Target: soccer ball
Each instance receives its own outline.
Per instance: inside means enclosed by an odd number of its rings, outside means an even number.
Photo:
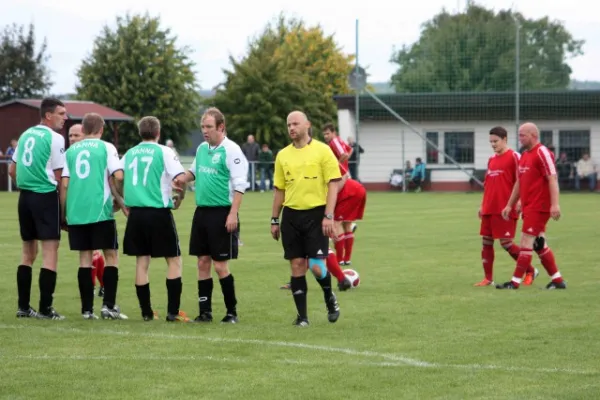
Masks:
[[[343,272],[346,277],[351,283],[351,288],[355,288],[359,286],[360,282],[360,277],[357,271],[356,271],[352,269],[344,269]]]

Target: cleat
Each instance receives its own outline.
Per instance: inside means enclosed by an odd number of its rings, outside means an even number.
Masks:
[[[98,295],[96,296],[103,298],[104,294],[104,287],[100,287],[98,291]]]
[[[344,266],[347,264],[343,261],[339,261],[339,266]]]
[[[477,287],[492,286],[496,284],[494,282],[489,280],[485,278],[482,281],[475,284],[473,286]]]
[[[94,312],[87,311],[83,313],[82,316],[84,320],[96,320],[100,318],[93,313]]]
[[[201,312],[199,316],[197,316],[194,320],[194,322],[201,323],[212,322],[213,320],[212,313],[210,312],[208,312],[204,311],[206,312]]]
[[[357,229],[357,225],[356,223],[352,223],[351,226],[351,232],[354,233],[355,233],[355,232]]]
[[[176,315],[168,314],[167,313],[166,321],[169,322],[179,322],[186,323],[190,322],[190,320],[187,316],[185,312],[181,311]]]
[[[227,314],[221,321],[221,323],[225,323],[234,324],[238,323],[238,317],[235,315],[231,314]]]
[[[128,318],[129,317],[124,314],[122,314],[118,305],[115,305],[113,308],[109,308],[105,305],[103,305],[101,311],[101,315],[102,319],[123,320],[127,320]]]
[[[38,311],[37,318],[42,319],[59,320],[63,320],[66,318],[65,317],[61,315],[52,307],[50,307],[47,313],[43,313],[39,312]]]
[[[291,288],[291,283],[287,283],[285,284],[281,286],[280,285],[280,289],[285,290],[290,290]]]
[[[496,285],[496,289],[505,289],[514,290],[518,289],[518,286],[515,286],[514,282],[510,281],[502,284]]]
[[[293,325],[299,327],[308,327],[309,325],[309,323],[308,319],[303,319],[298,316],[295,320],[294,319]]]
[[[539,271],[536,267],[534,270],[534,273],[526,273],[522,283],[523,285],[530,286],[537,277],[539,275]]]
[[[338,282],[338,289],[341,291],[345,291],[349,289],[351,289],[352,285],[349,279],[347,278],[345,278],[342,282]]]
[[[551,281],[548,285],[546,285],[545,289],[549,290],[558,289],[567,289],[566,282],[563,282],[565,281],[559,283]]]
[[[351,261],[347,260],[349,261],[345,261],[344,264],[346,266],[351,266],[352,262],[351,264]]]
[[[154,310],[152,315],[142,315],[144,321],[149,321],[158,320],[159,318],[158,312]]]
[[[16,317],[19,318],[36,318],[38,317],[38,313],[33,308],[29,307],[30,308],[26,310],[20,309],[17,310]]]
[[[339,319],[340,313],[340,308],[336,297],[334,293],[332,293],[330,297],[326,303],[326,305],[328,313],[328,318],[329,322],[334,323]]]

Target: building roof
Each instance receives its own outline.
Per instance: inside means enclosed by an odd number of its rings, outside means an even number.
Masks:
[[[467,93],[436,93],[386,94],[376,95],[380,100],[405,119],[409,121],[452,121],[485,120],[510,120],[515,119],[516,92],[469,92]],[[600,91],[569,90],[567,91],[551,91],[523,92],[519,94],[519,120],[582,120],[600,119]],[[370,95],[359,95],[359,115],[361,120],[392,120],[396,118]],[[334,96],[338,109],[355,111],[355,96],[351,95]]]
[[[86,113],[94,112],[102,116],[105,121],[132,121],[135,119],[130,116],[100,104],[89,101],[62,100],[66,107],[69,119],[74,120],[82,120]],[[0,108],[16,103],[39,109],[41,104],[42,99],[16,99],[0,104]]]

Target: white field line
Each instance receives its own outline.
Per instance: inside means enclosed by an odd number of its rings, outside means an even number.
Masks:
[[[0,329],[13,329],[18,330],[38,327],[46,331],[65,332],[79,334],[143,337],[171,340],[199,340],[217,343],[228,343],[245,344],[270,347],[277,347],[296,348],[331,353],[345,354],[350,356],[363,358],[379,358],[386,361],[374,362],[342,363],[363,366],[386,367],[409,367],[447,369],[481,370],[493,370],[509,372],[557,373],[562,374],[599,374],[599,370],[585,370],[566,368],[541,368],[523,367],[482,364],[454,364],[432,363],[403,356],[398,354],[358,350],[350,348],[344,348],[293,342],[234,338],[210,337],[199,335],[182,335],[154,332],[133,332],[120,330],[102,329],[85,329],[27,325],[14,325],[0,324]],[[107,360],[150,360],[169,361],[206,360],[246,363],[248,361],[238,358],[232,358],[208,356],[178,356],[174,357],[166,356],[122,356],[63,356],[35,355],[16,356],[0,355],[0,358],[38,359]],[[297,364],[331,364],[333,360],[329,359],[322,362],[290,359],[285,359],[278,362]]]

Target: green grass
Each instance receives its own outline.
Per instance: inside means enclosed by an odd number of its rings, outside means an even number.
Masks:
[[[600,320],[598,316],[598,283],[600,276],[598,253],[600,219],[598,195],[562,195],[563,220],[549,223],[548,237],[569,287],[567,291],[542,291],[549,277],[543,272],[533,286],[511,292],[471,286],[481,278],[479,224],[476,214],[480,194],[369,194],[365,220],[359,224],[353,261],[363,281],[358,289],[337,294],[343,313],[337,324],[328,324],[320,290],[313,279],[309,278],[309,329],[295,329],[291,324],[296,312],[289,292],[277,288],[289,279],[289,267],[282,257],[281,244],[269,238],[271,194],[246,194],[241,214],[243,246],[240,250],[240,259],[232,263],[237,289],[241,321],[237,326],[168,324],[162,320],[146,323],[141,320],[134,287],[134,259],[124,256],[121,261],[118,301],[130,321],[83,321],[79,314],[76,253],[69,252],[67,239],[61,246],[55,307],[69,319],[62,321],[16,320],[15,270],[21,253],[16,214],[17,194],[0,194],[0,217],[3,278],[0,282],[0,397],[14,399],[162,399],[166,398],[245,399],[593,399],[600,393]],[[182,307],[193,318],[197,313],[195,259],[185,255]],[[166,302],[164,261],[155,260],[150,268],[153,304],[164,319]],[[176,214],[184,254],[187,250],[193,206],[192,196]],[[509,280],[515,263],[497,246],[495,280]],[[216,319],[224,314],[221,291],[216,283],[213,308]],[[38,300],[37,265],[34,275],[32,302],[35,308]],[[122,237],[125,220],[119,215],[119,231]]]

